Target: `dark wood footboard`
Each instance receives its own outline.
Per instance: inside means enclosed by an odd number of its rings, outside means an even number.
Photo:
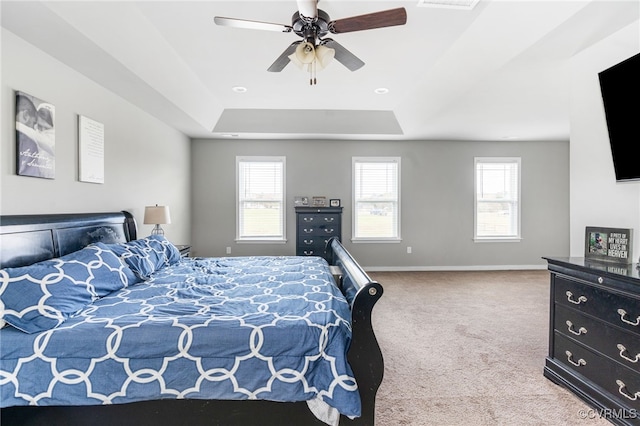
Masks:
[[[383,293],[383,289],[380,284],[372,280],[344,247],[336,237],[328,242],[329,263],[339,267],[342,273],[340,284],[352,307],[352,342],[348,355],[348,359],[357,381],[362,403],[362,417],[351,420],[342,418],[340,424],[367,425],[373,425],[375,417],[375,400],[378,389],[383,379],[384,369],[383,357],[373,329],[371,319],[372,309]]]
[[[184,400],[165,399],[132,403],[94,406],[22,406],[0,409],[0,420],[2,425],[90,426],[121,425],[149,426],[168,425],[272,426],[291,425],[325,425],[311,413],[306,402],[286,403],[262,401]],[[129,240],[136,237],[135,221],[129,213],[98,214],[33,216],[0,216],[1,267],[19,266],[62,255],[78,245],[83,246],[91,242],[112,238],[116,240]],[[360,425],[373,426],[375,422],[375,400],[377,391],[382,381],[384,368],[383,359],[371,322],[372,309],[383,293],[382,286],[371,279],[337,239],[332,239],[328,245],[330,263],[339,269],[341,288],[352,306],[352,342],[347,356],[359,388],[362,404],[362,416],[356,419],[340,418],[340,425]],[[88,234],[94,241],[84,242]],[[85,239],[76,242],[76,237]]]

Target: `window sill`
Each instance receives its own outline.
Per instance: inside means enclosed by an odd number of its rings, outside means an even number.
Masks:
[[[403,240],[400,238],[388,238],[384,239],[376,238],[352,238],[350,242],[358,244],[361,243],[399,243]]]
[[[488,243],[495,242],[521,242],[523,238],[519,237],[474,237],[474,242],[479,243],[490,242]]]
[[[235,242],[239,244],[286,244],[288,240],[284,239],[236,239]]]

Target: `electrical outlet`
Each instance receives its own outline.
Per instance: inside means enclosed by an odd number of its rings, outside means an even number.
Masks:
[[[226,247],[226,254],[231,254],[231,247]]]
[[[411,254],[412,252],[412,248],[413,247],[409,246],[407,248],[407,254]]]

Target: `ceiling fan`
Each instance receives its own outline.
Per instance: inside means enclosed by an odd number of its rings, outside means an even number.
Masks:
[[[287,25],[215,16],[213,21],[218,25],[232,27],[275,31],[288,33],[293,32],[302,38],[288,46],[285,50],[268,69],[269,72],[281,72],[289,62],[293,62],[300,66],[306,65],[311,75],[310,84],[315,84],[315,70],[323,68],[333,57],[351,71],[355,71],[363,66],[364,62],[333,39],[323,37],[329,33],[336,34],[401,25],[405,25],[407,18],[406,11],[403,7],[335,20],[331,20],[327,13],[317,8],[318,0],[297,0],[298,11],[293,14],[291,25]]]

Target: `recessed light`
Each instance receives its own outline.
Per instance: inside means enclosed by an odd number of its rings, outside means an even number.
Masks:
[[[376,88],[374,91],[375,94],[386,94],[390,91],[389,90],[388,88],[380,87],[381,88]]]
[[[232,87],[232,90],[237,93],[243,93],[247,92],[247,88],[242,86],[236,86]]]

